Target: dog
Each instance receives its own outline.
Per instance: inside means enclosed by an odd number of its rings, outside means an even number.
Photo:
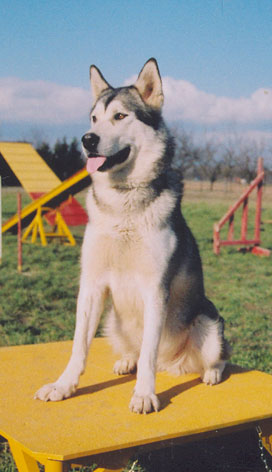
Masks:
[[[112,88],[95,65],[90,67],[90,77],[94,101],[90,114],[91,128],[82,138],[83,149],[87,159],[87,169],[92,175],[92,182],[87,199],[89,222],[86,227],[82,249],[80,286],[77,304],[76,325],[72,353],[67,367],[55,383],[44,385],[34,397],[46,401],[57,401],[71,396],[75,391],[85,367],[89,348],[98,326],[105,301],[110,295],[112,303],[104,329],[121,358],[114,364],[114,372],[119,375],[128,374],[137,370],[137,380],[130,404],[130,411],[137,413],[147,413],[159,410],[159,401],[155,391],[156,371],[165,370],[178,374],[198,371],[204,383],[211,385],[219,383],[231,350],[224,336],[224,321],[213,304],[205,295],[201,260],[196,242],[181,213],[182,184],[180,176],[173,170],[171,163],[174,153],[174,142],[162,118],[163,93],[161,77],[156,60],[151,58],[143,67],[134,85]]]

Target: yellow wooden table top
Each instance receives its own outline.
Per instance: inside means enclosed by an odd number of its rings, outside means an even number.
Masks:
[[[236,366],[228,366],[223,382],[213,387],[204,385],[196,374],[191,374],[175,377],[167,373],[158,373],[156,389],[163,408],[158,412],[147,415],[137,415],[130,412],[128,406],[135,382],[135,375],[118,376],[112,373],[113,364],[116,357],[105,339],[95,339],[92,346],[86,371],[82,377],[77,392],[72,398],[56,403],[46,403],[33,399],[34,392],[45,383],[53,382],[62,371],[70,357],[72,342],[65,342],[0,348],[1,375],[0,380],[0,435],[17,440],[26,450],[31,451],[42,457],[58,460],[67,460],[173,438],[215,430],[272,417],[272,376],[256,371],[245,371]]]

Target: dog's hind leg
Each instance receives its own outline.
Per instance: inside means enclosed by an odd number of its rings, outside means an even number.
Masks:
[[[77,305],[76,327],[75,331],[72,354],[67,366],[62,374],[55,383],[45,385],[37,391],[34,398],[46,401],[58,401],[68,397],[75,391],[78,384],[80,375],[84,372],[85,367],[90,345],[97,328],[103,308],[105,291],[95,284],[89,284],[82,282],[80,288]],[[88,286],[92,287],[91,292]]]
[[[132,355],[134,354],[128,354],[126,355],[125,355],[120,359],[115,362],[113,370],[115,374],[119,375],[123,375],[135,372],[137,367],[137,359]]]
[[[231,354],[231,349],[228,343],[224,337],[224,320],[218,315],[215,319],[205,315],[199,315],[194,322],[194,325],[192,331],[192,337],[193,343],[197,348],[198,354],[200,354],[201,374],[203,382],[209,385],[213,385],[219,383],[221,380],[226,363]]]

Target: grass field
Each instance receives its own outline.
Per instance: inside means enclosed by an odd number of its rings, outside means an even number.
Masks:
[[[233,347],[232,361],[246,367],[259,369],[272,374],[272,351],[271,346],[272,322],[272,267],[271,258],[263,258],[239,252],[234,248],[223,248],[219,257],[215,256],[212,251],[212,224],[217,221],[242,192],[243,188],[238,185],[226,186],[222,184],[216,184],[212,192],[208,190],[209,184],[188,181],[185,185],[185,194],[183,204],[183,212],[198,242],[203,262],[207,295],[211,298],[226,321],[226,335]],[[23,245],[23,274],[17,274],[17,237],[8,233],[3,235],[3,255],[0,276],[1,301],[0,308],[0,346],[44,342],[73,338],[75,305],[78,288],[80,246],[83,234],[83,228],[79,227],[73,231],[78,243],[76,247],[69,247],[54,243],[45,248],[28,244]],[[251,432],[235,437],[202,442],[194,446],[191,456],[192,447],[188,446],[174,451],[153,454],[140,460],[142,467],[137,466],[139,471],[146,469],[151,472],[192,471],[254,471],[258,472],[265,469],[259,459],[255,436]],[[266,187],[264,191],[262,221],[262,246],[272,249],[272,224],[267,222],[272,220],[272,188]],[[4,189],[2,197],[3,215],[4,221],[16,212],[16,189]],[[12,472],[16,469],[8,452],[6,443],[2,443],[0,455],[0,472]],[[254,209],[250,208],[251,219],[250,228],[254,223]],[[85,199],[85,192],[77,196],[82,203]],[[28,203],[28,197],[23,192],[23,204]],[[237,220],[237,230],[239,235],[239,214]]]

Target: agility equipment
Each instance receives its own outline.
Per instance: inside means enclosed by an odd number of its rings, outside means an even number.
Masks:
[[[0,152],[12,171],[19,180],[26,191],[34,201],[21,210],[21,224],[24,229],[36,216],[36,219],[31,231],[28,231],[28,235],[34,230],[31,239],[32,243],[36,241],[37,234],[39,234],[44,245],[47,243],[47,237],[56,237],[62,240],[68,239],[69,243],[74,245],[75,241],[68,227],[87,223],[88,219],[86,212],[73,196],[75,194],[90,185],[91,181],[89,174],[85,169],[78,172],[71,177],[62,182],[47,165],[41,157],[29,143],[6,143],[0,142]],[[17,233],[18,217],[17,213],[2,226],[2,233],[9,230]],[[44,227],[43,218],[45,218],[50,225],[57,227],[57,230],[46,233]],[[36,229],[40,230],[36,233]]]
[[[77,244],[74,238],[64,220],[59,210],[52,210],[52,208],[39,206],[36,215],[26,230],[22,238],[22,242],[27,242],[28,236],[31,236],[31,243],[36,243],[38,234],[40,238],[42,246],[46,246],[48,238],[58,239],[67,244],[74,246]],[[49,215],[54,218],[54,229],[48,232],[45,228],[43,219],[44,213],[48,216]]]
[[[218,223],[214,224],[213,237],[213,249],[215,254],[219,255],[222,246],[232,246],[236,245],[249,247],[249,249],[253,254],[258,255],[269,256],[271,251],[260,247],[261,241],[261,220],[262,198],[262,191],[264,178],[263,159],[259,157],[257,168],[257,176],[238,200],[227,212]],[[248,214],[249,196],[256,188],[257,194],[255,216],[255,221],[254,238],[249,239],[247,235],[248,227]],[[234,221],[235,213],[241,205],[242,207],[241,232],[240,239],[234,239]],[[227,239],[223,241],[220,237],[220,231],[227,222],[229,225]]]
[[[0,228],[2,225],[2,183],[1,174],[0,177]],[[0,232],[0,266],[2,262],[2,232]]]
[[[42,244],[45,245],[47,244],[46,236],[57,237],[60,230],[62,237],[66,235],[71,244],[74,239],[66,223],[67,219],[69,222],[69,210],[70,212],[69,200],[73,194],[78,192],[84,186],[86,187],[90,182],[90,178],[88,172],[84,169],[63,182],[51,191],[30,203],[21,211],[21,224],[23,229],[32,222],[35,217],[35,223],[31,226],[31,230],[27,230],[27,236],[23,235],[24,241],[30,233],[34,231],[34,236],[32,233],[32,242],[36,241],[37,234],[35,235],[36,230],[38,229],[41,237],[42,233]],[[16,232],[19,218],[17,214],[4,223],[2,227],[2,233],[9,230]],[[46,234],[42,218],[45,215],[51,224],[58,227],[56,232],[51,232]],[[80,224],[82,221],[80,215],[79,217]],[[57,208],[59,210],[53,210]]]
[[[18,222],[17,241],[17,249],[18,247],[17,256],[17,269],[20,274],[22,271],[22,237],[21,218],[21,210],[22,204],[21,193],[18,193],[17,196],[17,204]]]
[[[2,367],[0,382],[0,434],[8,440],[19,472],[39,472],[37,461],[45,466],[45,472],[63,472],[68,464],[97,464],[99,471],[122,470],[129,458],[138,453],[187,442],[258,427],[265,447],[272,454],[272,376],[259,371],[247,370],[235,365],[227,366],[221,383],[212,387],[203,384],[198,374],[185,374],[177,377],[165,372],[157,373],[156,388],[161,405],[161,411],[147,415],[137,415],[130,412],[128,406],[135,381],[135,375],[118,376],[111,371],[116,358],[105,338],[96,338],[93,342],[85,372],[81,378],[78,390],[72,397],[60,402],[44,402],[32,399],[35,391],[45,383],[56,379],[70,357],[72,346],[72,341],[0,348]]]
[[[62,214],[65,213],[66,205],[70,195],[76,193],[81,190],[83,185],[86,186],[90,184],[89,175],[86,170],[82,170],[73,176],[69,178],[52,190],[30,203],[22,210],[21,214],[22,226],[23,228],[28,225],[35,215],[35,214],[39,207],[47,206],[53,209],[59,207]],[[16,214],[5,223],[2,228],[2,232],[9,230],[17,231],[18,215]]]

